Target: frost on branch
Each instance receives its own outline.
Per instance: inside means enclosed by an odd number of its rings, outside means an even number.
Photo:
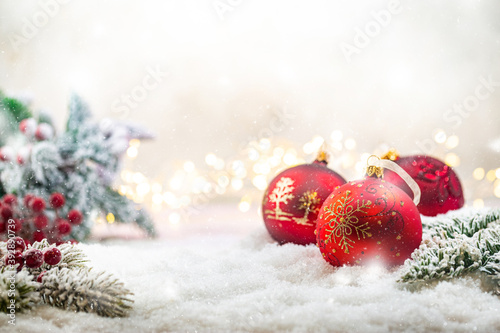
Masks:
[[[491,276],[495,279],[500,279],[500,209],[476,212],[471,214],[467,212],[460,216],[449,217],[457,214],[452,214],[427,220],[424,224],[424,239],[419,249],[414,251],[411,259],[407,260],[402,268],[399,282],[415,282],[435,279],[455,277],[465,273],[474,272],[483,272]]]
[[[38,283],[34,281],[34,277],[25,270],[16,273],[16,268],[9,265],[0,268],[0,311],[5,313],[9,312],[8,306],[11,304],[15,304],[16,311],[22,311],[30,308],[39,303],[40,299],[39,294],[37,291]],[[12,303],[11,300],[15,300],[15,303]]]
[[[130,310],[133,302],[130,297],[132,294],[123,284],[109,274],[103,272],[97,273],[90,268],[84,267],[79,269],[57,268],[51,270],[43,277],[42,284],[39,290],[42,301],[48,304],[68,310],[88,312],[95,313],[101,316],[112,317],[122,317],[127,315],[127,311]]]

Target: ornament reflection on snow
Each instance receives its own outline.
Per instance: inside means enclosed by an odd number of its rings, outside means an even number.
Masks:
[[[350,182],[335,189],[324,202],[320,210],[316,226],[317,244],[325,260],[334,266],[351,265],[363,265],[375,262],[388,266],[399,265],[403,263],[420,244],[422,239],[422,226],[419,212],[416,206],[420,196],[418,185],[400,168],[393,162],[386,160],[377,160],[377,164],[369,166],[367,176],[363,179]],[[415,202],[400,188],[382,179],[383,170],[381,166],[397,171],[410,185],[415,192]]]
[[[270,183],[264,195],[262,206],[263,218],[267,229],[273,238],[282,244],[290,242],[303,245],[315,243],[316,239],[314,234],[318,212],[323,202],[334,188],[345,183],[344,178],[327,167],[327,157],[325,151],[320,151],[314,163],[299,165],[285,170],[276,176]]]
[[[382,158],[391,160],[396,163],[409,174],[418,185],[422,194],[420,202],[417,207],[422,215],[433,216],[461,208],[464,204],[464,197],[461,184],[459,178],[452,168],[436,158],[424,155],[417,155],[401,157],[393,148]],[[411,197],[413,195],[411,190],[405,182],[394,172],[389,171],[384,174],[385,180],[398,186]]]

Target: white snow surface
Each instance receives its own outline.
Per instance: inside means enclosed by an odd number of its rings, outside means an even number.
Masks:
[[[113,241],[106,243],[82,245],[96,270],[107,270],[123,281],[134,294],[135,306],[127,318],[103,318],[94,314],[69,312],[47,306],[41,306],[17,316],[17,324],[14,331],[25,332],[243,332],[378,332],[397,331],[420,332],[485,332],[500,331],[500,298],[481,288],[480,281],[471,277],[459,278],[428,285],[416,290],[397,282],[398,272],[376,267],[349,267],[335,268],[326,263],[316,246],[276,245],[262,226],[244,236],[229,233],[199,234],[172,240],[154,240]],[[6,318],[0,324],[0,331],[13,331]]]

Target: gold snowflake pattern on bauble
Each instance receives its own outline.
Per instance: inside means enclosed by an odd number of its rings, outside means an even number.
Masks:
[[[295,197],[291,192],[296,188],[293,186],[294,182],[291,178],[283,177],[277,182],[276,186],[270,194],[268,200],[276,205],[274,210],[266,210],[265,213],[267,216],[269,218],[281,221],[291,221],[291,217],[293,214],[285,212],[280,208],[281,203],[286,204]]]
[[[349,248],[352,248],[355,241],[354,236],[359,240],[362,238],[371,237],[369,230],[368,222],[360,223],[359,218],[353,214],[358,213],[366,214],[366,209],[371,207],[371,201],[359,200],[356,201],[356,208],[354,208],[354,198],[350,198],[351,191],[346,191],[345,196],[343,196],[334,203],[324,207],[325,220],[331,218],[328,222],[328,227],[331,229],[326,228],[325,231],[329,235],[324,243],[335,242],[345,253],[349,253]]]
[[[317,213],[320,208],[319,204],[321,200],[318,196],[316,191],[312,191],[308,190],[309,191],[304,192],[300,199],[299,198],[300,205],[298,208],[305,211],[304,216],[302,217],[297,217],[293,219],[297,224],[313,226],[314,224],[310,222],[308,217],[310,213]]]

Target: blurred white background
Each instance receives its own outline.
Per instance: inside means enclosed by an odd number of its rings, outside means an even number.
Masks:
[[[296,147],[298,159],[312,160],[311,148],[303,146],[315,137],[338,140],[334,156],[341,159],[345,150],[356,151],[358,161],[362,153],[373,153],[393,145],[404,155],[421,152],[437,156],[455,166],[464,183],[468,202],[500,196],[500,172],[495,173],[500,161],[500,2],[492,0],[402,1],[398,2],[366,0],[267,1],[263,0],[108,1],[0,0],[0,89],[11,94],[29,94],[33,99],[33,107],[52,110],[60,130],[66,119],[66,105],[71,91],[77,92],[89,103],[97,119],[113,117],[145,125],[158,134],[155,142],[141,144],[138,156],[127,165],[166,186],[179,166],[188,161],[202,174],[208,167],[205,162],[207,154],[228,157],[238,156],[250,140],[271,137],[271,143],[281,142]],[[345,177],[354,177],[354,164],[343,163]],[[276,112],[285,112],[285,121],[276,126]],[[460,112],[453,107],[465,103]],[[346,49],[354,52],[346,58]]]

